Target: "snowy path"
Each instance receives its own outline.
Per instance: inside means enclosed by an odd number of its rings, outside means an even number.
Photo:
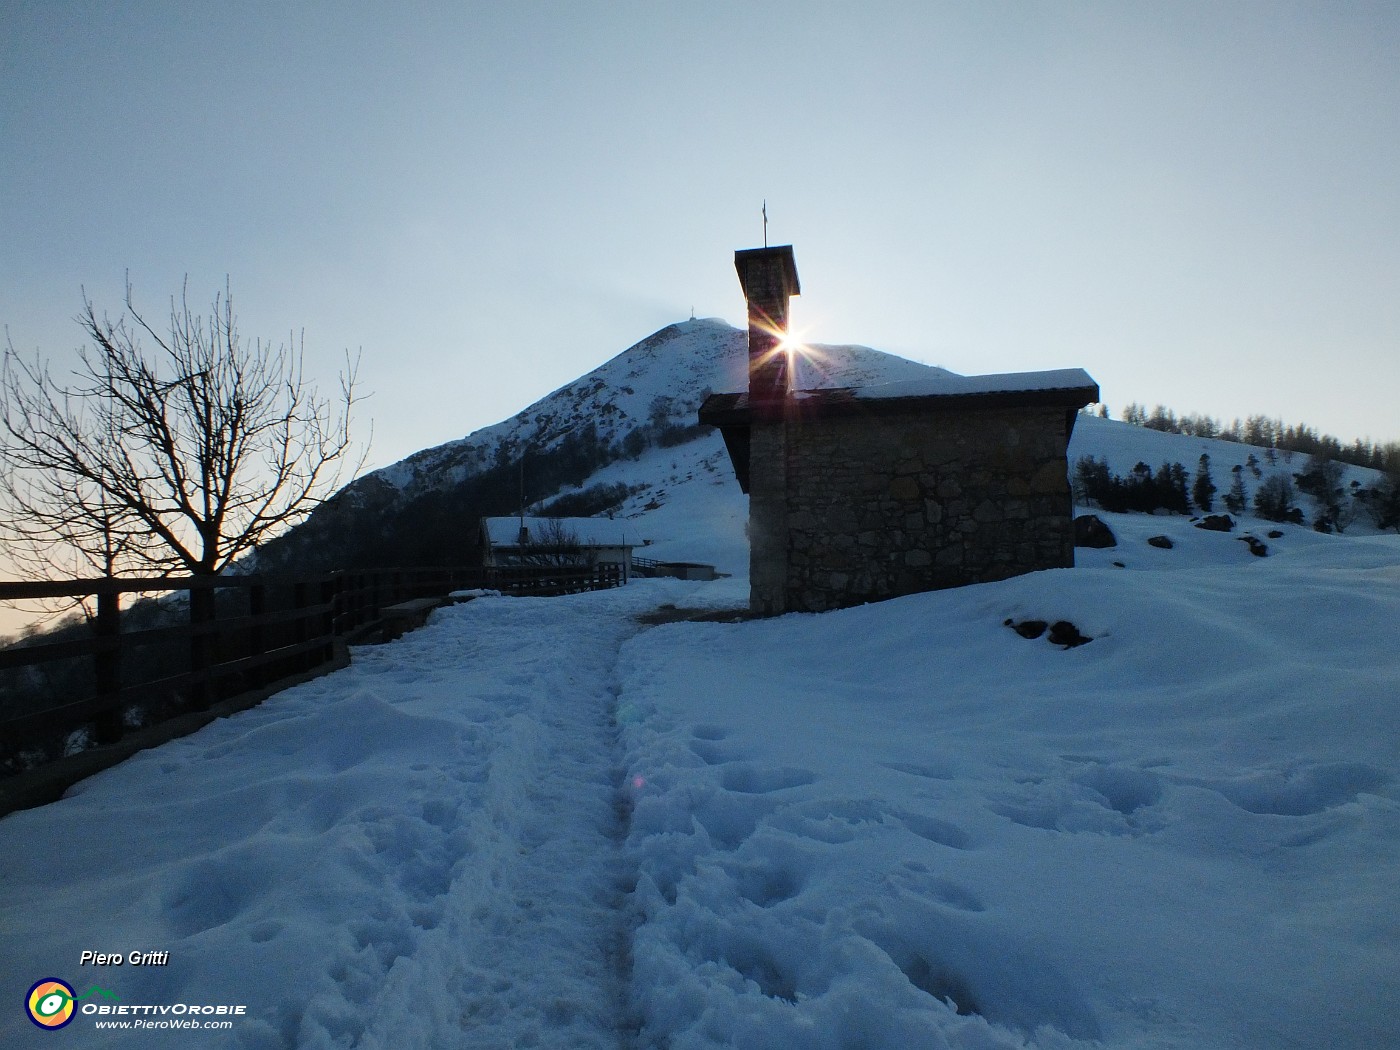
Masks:
[[[485,600],[441,611],[430,625],[392,645],[357,650],[354,665],[87,781],[67,801],[5,821],[3,875],[10,906],[1,946],[19,973],[105,979],[125,1002],[213,1001],[249,1004],[249,1015],[222,1044],[244,1047],[616,1047],[625,1043],[629,881],[623,864],[614,668],[622,642],[640,630],[634,614],[662,601],[664,586],[560,599]],[[138,948],[170,951],[165,970],[78,971],[79,953],[86,948],[126,952]],[[11,1011],[0,1022],[0,1043],[47,1038]],[[112,1034],[74,1023],[70,1045],[111,1045]],[[68,849],[75,827],[84,839],[81,853]]]
[[[425,915],[424,932],[365,929],[380,955],[401,954],[385,968],[370,957],[363,977],[375,996],[363,1004],[372,1026],[362,1045],[396,1046],[416,1023],[422,1045],[459,1045],[467,1032],[472,1046],[616,1047],[625,998],[626,929],[621,905],[629,889],[619,848],[624,830],[615,804],[620,779],[610,680],[620,644],[639,628],[633,619],[610,606],[603,615],[551,620],[541,602],[509,602],[494,607],[488,628],[422,632],[400,644],[360,654],[361,672],[379,683],[396,682],[405,692],[401,704],[432,693],[467,701],[459,710],[468,721],[453,762],[433,770],[419,822],[394,815],[394,826],[380,831],[390,870],[404,881],[405,897]],[[438,1007],[428,1019],[414,1016],[433,999]],[[454,614],[472,624],[472,608]]]

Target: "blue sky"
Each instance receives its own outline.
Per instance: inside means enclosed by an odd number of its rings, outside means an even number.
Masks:
[[[1261,412],[1350,437],[1400,440],[1400,7],[1387,3],[661,3],[27,3],[0,1],[0,316],[17,350],[65,357],[79,342],[80,289],[115,311],[129,270],[138,302],[158,315],[186,274],[197,303],[231,281],[243,334],[279,340],[303,330],[310,367],[330,384],[345,350],[360,350],[377,466],[499,420],[689,311],[743,321],[732,251],[761,243],[760,203],[767,198],[772,243],[794,243],[804,291],[793,317],[812,341],[861,343],[967,373],[1081,366],[1092,372],[1115,414],[1130,400],[1229,417]]]

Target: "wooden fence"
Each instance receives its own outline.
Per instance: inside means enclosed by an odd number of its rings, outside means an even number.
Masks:
[[[556,595],[617,586],[623,582],[619,565],[600,565],[583,568],[428,568],[351,571],[312,576],[239,576],[51,581],[40,583],[0,582],[0,600],[55,598],[95,599],[96,614],[80,637],[0,649],[0,675],[12,679],[0,697],[0,757],[7,758],[90,725],[97,744],[114,743],[128,731],[126,713],[136,706],[144,724],[211,707],[215,703],[344,662],[347,643],[370,637],[391,605],[477,587],[512,595]],[[165,608],[160,618],[168,621],[170,607],[188,606],[183,623],[150,627],[132,626],[133,609],[122,609],[123,595],[161,595],[143,609]]]

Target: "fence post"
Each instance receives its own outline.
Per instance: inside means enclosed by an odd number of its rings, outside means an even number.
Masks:
[[[121,688],[120,616],[120,593],[113,590],[100,592],[97,596],[97,614],[94,626],[99,645],[95,655],[95,684],[98,697],[111,700],[115,706],[102,711],[95,720],[96,737],[99,744],[114,743],[123,733],[123,712],[114,701]]]
[[[266,586],[260,582],[249,587],[248,592],[249,615],[253,622],[249,628],[247,656],[259,656],[267,650],[265,625],[260,620],[267,612]],[[251,685],[258,686],[264,684],[273,672],[267,665],[261,665],[252,673]]]
[[[293,589],[293,607],[300,614],[295,618],[293,635],[294,641],[298,645],[308,640],[309,634],[309,629],[306,616],[304,611],[309,604],[308,591],[308,583],[303,579],[298,579],[295,583]],[[304,669],[306,656],[299,654],[296,658],[296,665]]]
[[[327,607],[320,618],[320,632],[325,644],[316,663],[324,663],[333,660],[335,655],[335,627],[336,601],[340,588],[340,578],[332,573],[322,577],[320,585],[320,602]]]
[[[213,588],[191,586],[188,591],[191,633],[190,644],[191,683],[189,708],[196,711],[207,709],[211,701],[211,690],[208,672],[214,662],[213,649],[213,637],[209,630],[215,617],[215,601]],[[201,578],[195,577],[192,584]]]
[[[346,627],[342,633],[348,634],[358,629],[368,619],[366,611],[372,598],[370,590],[371,580],[366,572],[358,571],[350,576],[349,592],[346,602],[351,614]]]
[[[334,570],[326,578],[332,585],[331,610],[327,618],[328,632],[333,638],[344,633],[349,581],[346,572],[339,570]]]

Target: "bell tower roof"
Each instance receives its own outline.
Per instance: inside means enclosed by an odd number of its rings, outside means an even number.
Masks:
[[[750,301],[764,301],[800,295],[800,285],[792,245],[767,247],[735,251],[735,265],[746,299]]]

